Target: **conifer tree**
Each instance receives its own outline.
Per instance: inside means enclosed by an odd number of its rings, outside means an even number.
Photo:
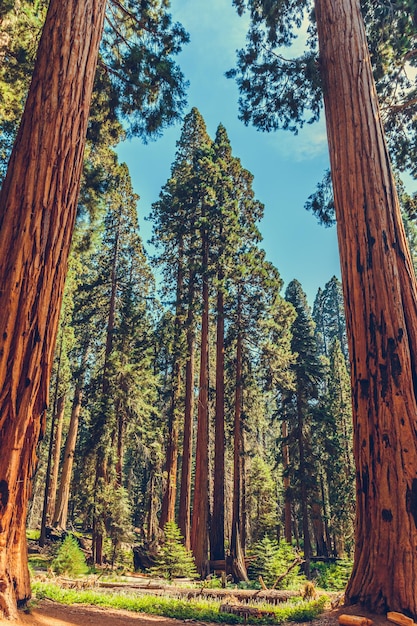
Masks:
[[[316,324],[316,335],[320,332],[320,339],[323,343],[322,352],[325,356],[329,356],[330,348],[336,338],[338,340],[347,361],[348,363],[348,357],[345,316],[342,286],[339,280],[334,276],[326,284],[323,290],[319,289],[313,307],[313,319]]]
[[[190,545],[189,509],[190,505],[191,481],[192,390],[194,386],[193,378],[195,307],[195,295],[197,288],[197,278],[203,275],[201,253],[198,246],[200,218],[203,210],[203,191],[197,168],[198,157],[211,142],[206,130],[204,121],[198,110],[194,108],[184,119],[182,132],[179,140],[170,178],[161,192],[160,200],[153,205],[151,217],[154,227],[154,241],[163,251],[157,261],[163,264],[166,291],[175,291],[175,328],[172,369],[171,398],[169,413],[167,455],[166,463],[167,483],[160,523],[172,520],[175,505],[180,411],[184,412],[184,433],[183,440],[187,447],[183,458],[179,517],[186,546]],[[180,400],[180,384],[184,363],[187,363],[185,379],[185,407]],[[197,502],[199,497],[197,489]]]
[[[151,574],[162,576],[170,580],[175,577],[180,577],[197,578],[198,576],[192,554],[183,546],[183,539],[179,530],[175,522],[171,521],[166,523],[164,527],[164,540],[156,559],[156,565],[150,569]]]
[[[386,145],[363,20],[357,0],[316,0],[310,40],[312,48],[303,56],[286,64],[272,48],[290,42],[308,4],[285,2],[273,6],[261,0],[235,0],[240,11],[249,5],[253,22],[249,54],[242,53],[242,90],[250,90],[255,106],[243,116],[268,130],[279,125],[292,129],[307,120],[307,107],[312,111],[312,118],[317,118],[320,108],[320,89],[323,85],[326,120],[335,203],[351,367],[357,486],[357,508],[355,564],[346,595],[348,603],[360,602],[377,611],[396,610],[417,616],[416,559],[413,547],[416,542],[416,527],[414,518],[415,482],[414,468],[417,462],[417,449],[414,443],[414,421],[417,403],[412,373],[415,369],[417,346],[417,287],[401,217],[399,202]],[[274,72],[267,79],[270,91],[259,72],[253,84],[246,74],[246,69],[260,66]],[[413,23],[414,15],[409,2],[399,4],[406,23]],[[315,45],[319,41],[320,63],[316,63]],[[370,9],[380,10],[380,4],[369,3]],[[268,63],[262,58],[267,49]],[[269,45],[264,46],[264,35]]]
[[[305,565],[306,574],[309,575],[309,568],[312,551],[309,523],[310,517],[309,510],[317,496],[318,491],[316,470],[312,453],[313,409],[318,397],[318,386],[322,371],[317,352],[317,346],[314,335],[314,324],[305,294],[299,282],[294,280],[289,283],[286,292],[286,298],[293,306],[297,315],[292,326],[292,351],[296,356],[296,360],[292,367],[295,379],[295,391],[287,395],[284,402],[286,422],[296,445],[298,467],[294,477],[297,481],[300,499]]]
[[[335,339],[330,349],[330,360],[328,390],[328,408],[330,419],[327,424],[325,436],[327,456],[325,467],[327,479],[329,498],[330,516],[329,529],[333,536],[333,551],[336,556],[343,556],[347,549],[351,549],[353,542],[354,498],[355,500],[354,487],[353,429],[350,382],[345,360],[339,341]]]

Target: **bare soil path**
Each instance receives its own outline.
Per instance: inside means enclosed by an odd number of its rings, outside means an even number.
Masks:
[[[178,620],[157,616],[145,615],[145,614],[86,605],[73,605],[69,606],[46,600],[41,600],[29,613],[19,612],[19,621],[0,620],[0,626],[179,626],[183,623]]]
[[[47,600],[42,600],[28,613],[20,613],[18,623],[0,619],[0,626],[181,626],[184,622],[166,617],[154,616],[126,611],[82,605],[75,605],[67,606]],[[342,613],[365,616],[373,620],[373,626],[393,626],[384,616],[371,614],[359,607],[353,606],[326,611],[319,618],[307,624],[311,626],[338,626],[338,616]],[[200,623],[192,621],[193,626],[204,626]]]

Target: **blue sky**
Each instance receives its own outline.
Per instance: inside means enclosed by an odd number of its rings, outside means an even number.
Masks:
[[[305,200],[314,190],[328,164],[328,155],[324,122],[305,127],[296,137],[284,131],[266,134],[245,126],[238,119],[238,92],[234,80],[226,79],[223,73],[235,65],[236,50],[244,46],[248,22],[237,15],[231,0],[172,0],[171,10],[174,20],[181,22],[190,34],[191,40],[177,59],[189,83],[187,112],[195,105],[205,118],[209,135],[213,138],[220,121],[227,129],[234,155],[240,158],[244,167],[253,172],[256,197],[265,204],[265,216],[259,227],[264,238],[262,243],[268,258],[278,269],[286,285],[294,278],[299,279],[312,305],[318,287],[323,287],[334,274],[340,276],[336,228],[326,229],[318,224],[314,216],[304,209]],[[149,212],[151,204],[157,199],[161,188],[168,178],[182,124],[166,130],[163,137],[145,146],[137,139],[121,144],[118,150],[120,159],[128,164],[136,191],[141,197],[138,207],[140,224],[145,246],[151,232],[151,225],[143,219]]]

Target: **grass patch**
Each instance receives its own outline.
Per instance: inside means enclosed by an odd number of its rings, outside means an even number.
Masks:
[[[43,570],[47,571],[47,570],[51,563],[53,558],[51,555],[37,554],[31,554],[33,555],[28,555],[28,559],[29,565],[32,570]]]
[[[28,540],[34,541],[38,541],[40,537],[40,530],[38,529],[26,529],[26,536]]]
[[[244,623],[243,617],[225,613],[219,613],[220,602],[212,600],[191,600],[177,599],[168,597],[144,596],[115,592],[107,593],[97,590],[83,590],[61,589],[57,584],[36,582],[31,586],[36,599],[47,598],[63,604],[87,604],[163,616],[183,620],[196,620],[204,622],[235,624]],[[323,596],[318,600],[308,602],[286,603],[278,607],[273,607],[264,603],[255,605],[274,612],[275,618],[255,619],[247,619],[251,623],[260,623],[271,624],[286,621],[298,622],[311,620],[318,616],[324,609],[327,598]]]
[[[353,566],[353,561],[346,559],[337,561],[336,563],[314,563],[313,569],[315,569],[315,585],[327,591],[342,591],[346,588]]]

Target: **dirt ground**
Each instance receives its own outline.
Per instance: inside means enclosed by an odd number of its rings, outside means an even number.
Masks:
[[[0,626],[123,626],[180,626],[180,621],[158,616],[153,616],[121,610],[116,610],[92,606],[76,605],[67,606],[43,599],[29,613],[19,612],[19,621],[0,620]]]
[[[67,606],[43,599],[30,613],[20,613],[18,623],[0,619],[0,626],[138,626],[179,626],[185,622],[163,617],[132,613],[132,612],[82,605]],[[343,613],[367,617],[373,620],[374,626],[393,626],[384,616],[370,614],[359,607],[351,606],[324,612],[321,617],[311,622],[309,626],[338,626],[338,616]],[[193,626],[204,626],[197,622],[193,621]]]

